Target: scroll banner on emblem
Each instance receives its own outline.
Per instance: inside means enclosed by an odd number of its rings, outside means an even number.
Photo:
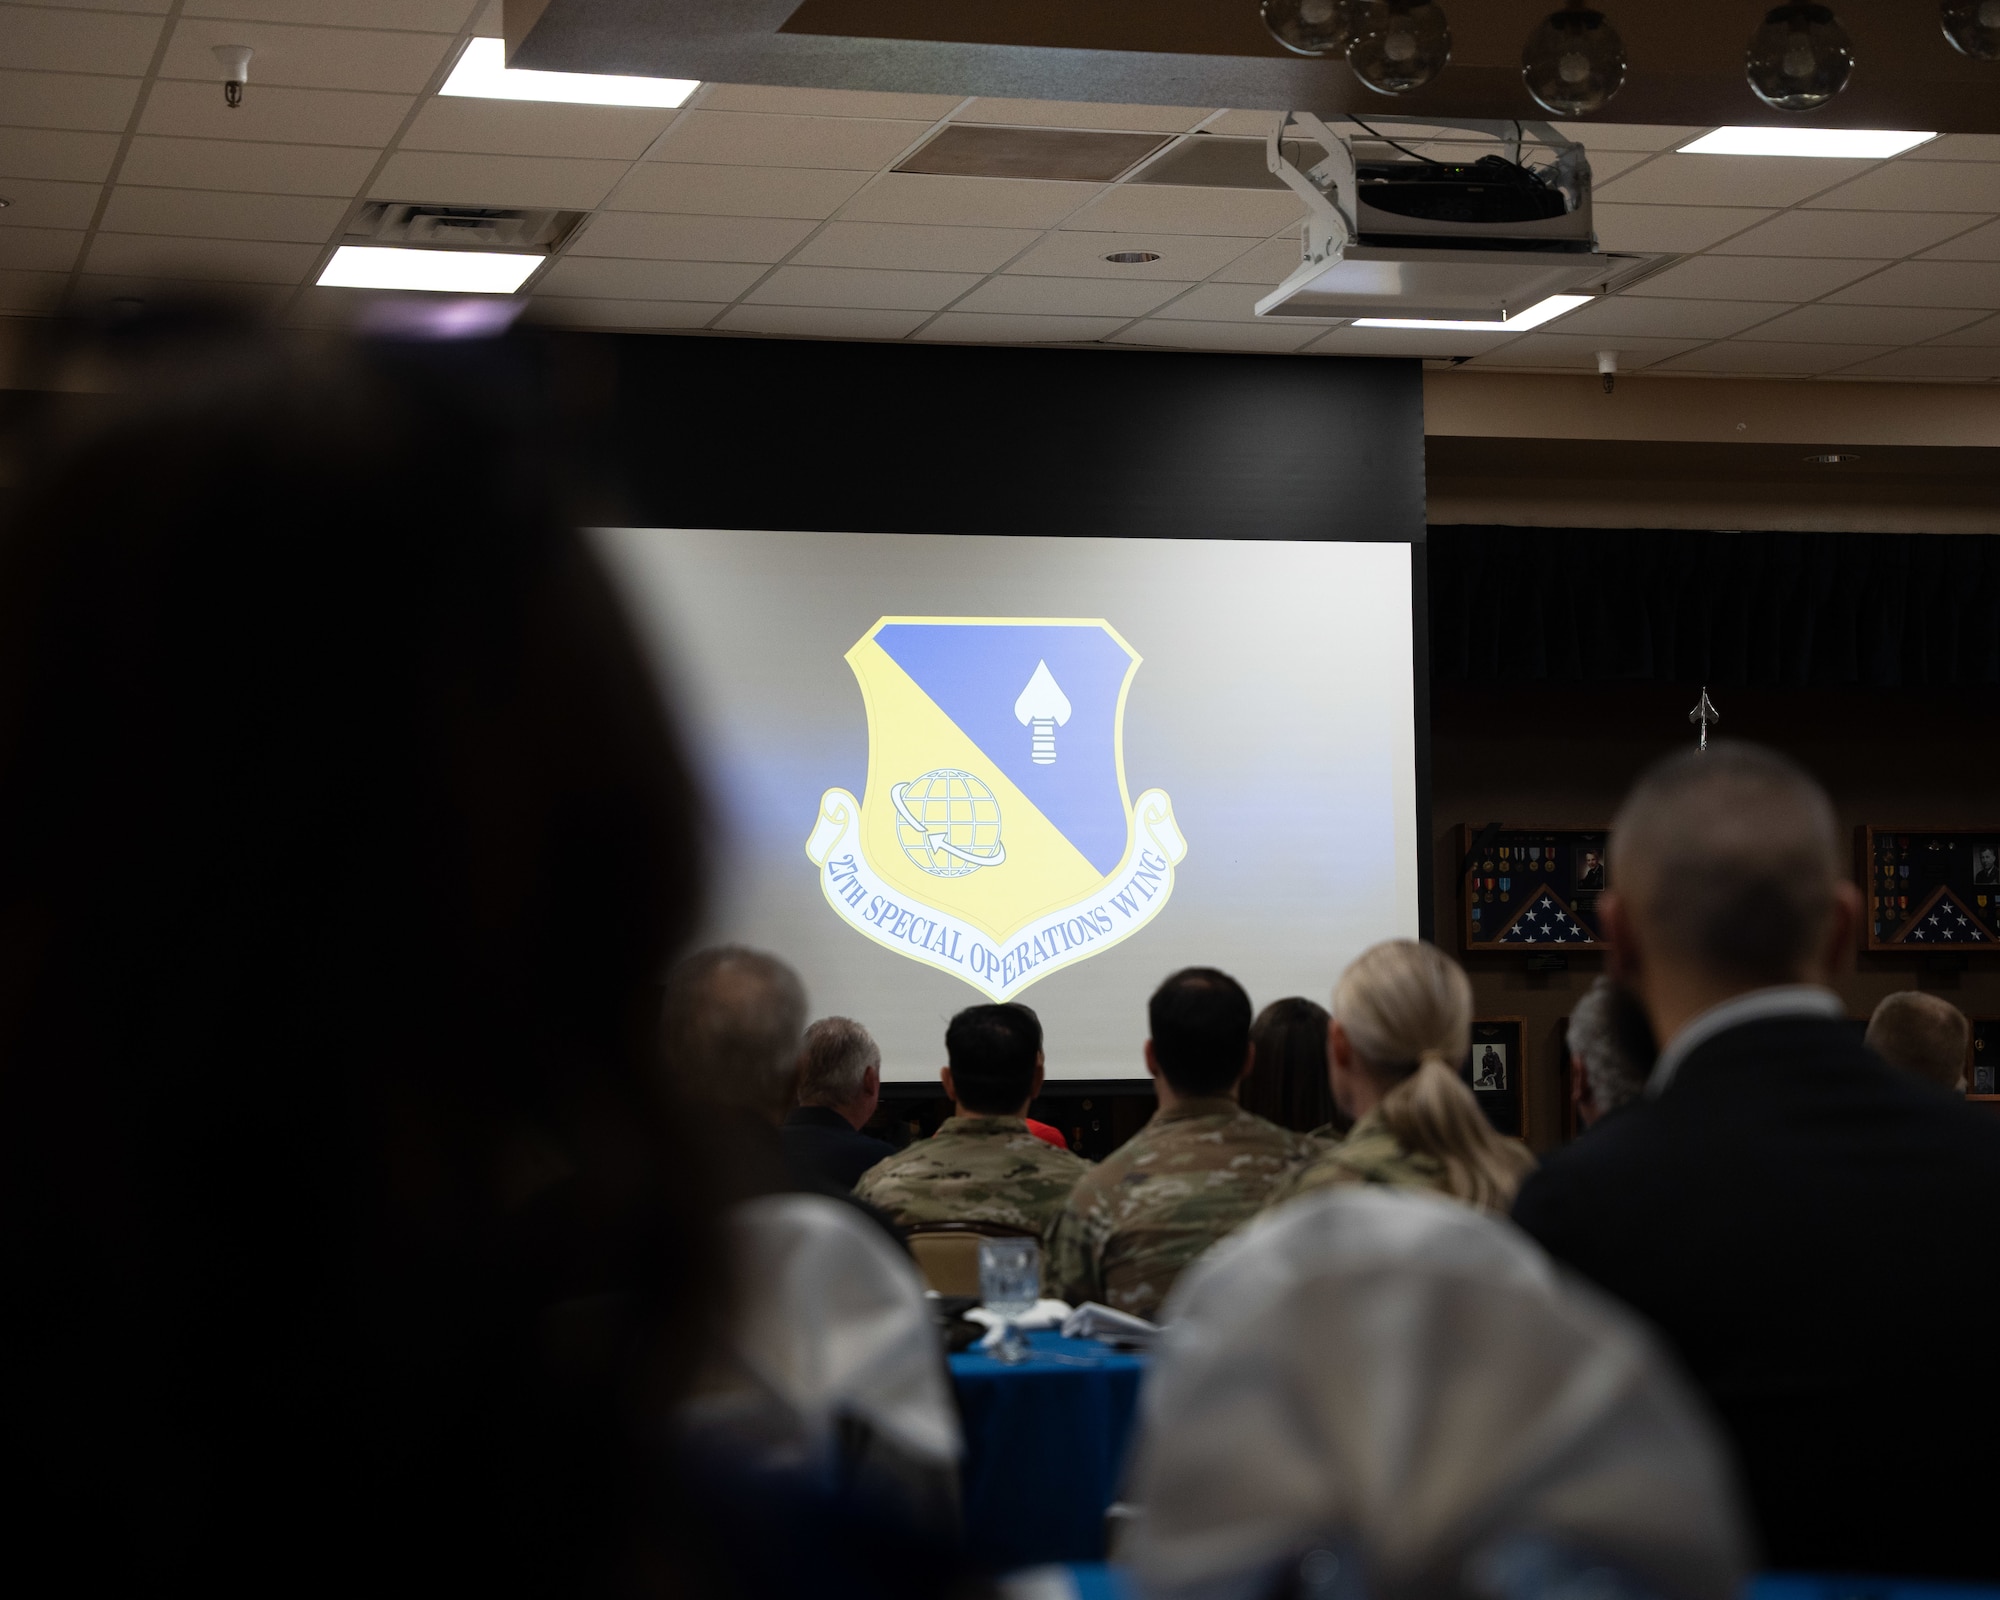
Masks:
[[[1165,906],[1174,885],[1174,868],[1188,853],[1167,794],[1158,789],[1143,791],[1132,808],[1132,841],[1121,866],[1085,895],[1039,914],[1002,940],[948,911],[922,903],[888,885],[872,870],[859,843],[861,805],[848,790],[833,787],[823,794],[819,817],[806,845],[828,903],[850,925],[884,947],[962,979],[1001,1003],[1053,972],[1098,953],[1139,931]]]

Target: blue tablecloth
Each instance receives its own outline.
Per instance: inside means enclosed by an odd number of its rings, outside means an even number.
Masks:
[[[1116,1353],[1092,1341],[1067,1340],[1050,1331],[1027,1336],[1035,1357],[1012,1367],[972,1351],[950,1357],[950,1365],[964,1423],[967,1450],[963,1478],[967,1552],[974,1561],[997,1571],[1048,1563],[1096,1561],[1104,1555],[1104,1513],[1118,1494],[1146,1358]]]

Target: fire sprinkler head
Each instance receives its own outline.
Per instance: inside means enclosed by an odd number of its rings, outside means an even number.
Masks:
[[[251,47],[236,45],[216,45],[211,50],[224,71],[225,102],[231,109],[240,106],[248,76],[249,63],[254,53]]]
[[[1613,350],[1601,350],[1596,353],[1597,369],[1600,375],[1604,394],[1612,394],[1617,370],[1617,352]]]

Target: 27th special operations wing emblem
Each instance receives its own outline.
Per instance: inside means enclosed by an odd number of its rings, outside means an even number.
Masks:
[[[1104,620],[885,617],[846,653],[866,707],[870,743],[864,799],[828,788],[806,848],[831,908],[856,930],[898,953],[963,979],[998,1001],[1139,931],[1165,906],[1187,847],[1161,789],[1128,796],[1122,741],[1125,700],[1142,658]]]

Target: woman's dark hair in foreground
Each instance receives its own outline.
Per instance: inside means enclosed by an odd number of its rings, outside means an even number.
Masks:
[[[10,1561],[67,1573],[69,1588],[350,1593],[381,1586],[602,1595],[674,1586],[678,1540],[656,1520],[651,1444],[694,1363],[720,1270],[706,1187],[650,1063],[655,984],[698,909],[698,820],[688,773],[604,577],[557,507],[530,430],[505,399],[505,354],[348,348],[305,355],[238,332],[180,329],[124,361],[118,416],[31,485],[0,546],[0,1391],[16,1468]]]
[[[1239,1098],[1243,1108],[1293,1131],[1307,1134],[1328,1126],[1344,1136],[1352,1121],[1340,1112],[1332,1096],[1327,1063],[1328,1010],[1307,998],[1293,997],[1271,1002],[1257,1015],[1250,1035],[1257,1054],[1252,1072],[1241,1088]]]

